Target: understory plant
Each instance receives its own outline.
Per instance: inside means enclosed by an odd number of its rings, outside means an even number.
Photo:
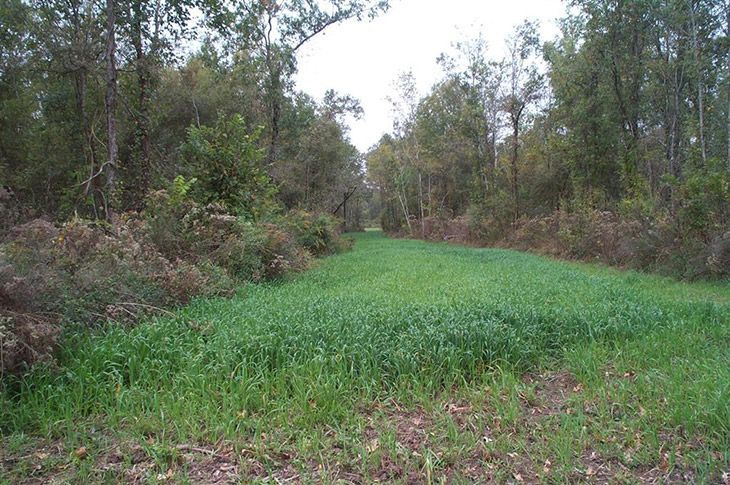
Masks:
[[[282,214],[257,222],[248,217],[231,212],[222,203],[201,204],[188,196],[193,181],[177,178],[169,189],[150,193],[145,211],[120,214],[110,223],[76,218],[62,225],[39,219],[13,228],[0,245],[0,370],[4,373],[21,371],[36,362],[50,359],[62,330],[82,329],[110,322],[127,325],[135,322],[143,315],[187,303],[194,297],[230,295],[239,284],[275,278],[308,268],[314,256],[334,252],[344,247],[340,240],[337,221],[331,216],[299,213]]]

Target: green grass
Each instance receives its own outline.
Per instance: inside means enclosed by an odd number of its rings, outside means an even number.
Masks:
[[[169,470],[177,480],[193,480],[194,466],[181,457],[180,443],[226,450],[244,479],[291,473],[304,480],[335,481],[356,475],[359,479],[472,481],[476,472],[498,481],[526,479],[549,481],[593,480],[608,472],[613,480],[647,480],[655,476],[719,482],[730,461],[730,289],[721,284],[690,284],[593,266],[560,262],[508,250],[474,249],[425,242],[388,239],[375,231],[357,235],[354,251],[322,260],[319,267],[285,282],[244,287],[234,299],[198,300],[169,318],[153,319],[133,329],[109,328],[98,334],[69,336],[61,351],[59,368],[37,368],[23,379],[7,382],[0,396],[0,427],[7,456],[4,473],[10,481],[26,475],[59,475],[79,481],[117,479],[136,466],[130,455],[142,452],[149,480]],[[111,449],[119,451],[121,463],[104,467]],[[82,445],[90,451],[84,460],[72,455]],[[46,445],[61,451],[44,454],[37,451]]]

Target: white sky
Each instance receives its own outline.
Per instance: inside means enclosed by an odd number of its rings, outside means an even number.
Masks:
[[[392,94],[393,83],[400,73],[412,70],[417,80],[421,95],[426,94],[431,86],[440,79],[442,72],[435,59],[443,52],[453,52],[452,43],[476,37],[481,33],[487,42],[491,57],[498,58],[504,54],[504,40],[518,23],[527,18],[540,20],[543,39],[552,39],[558,32],[557,19],[564,14],[562,0],[392,0],[390,10],[373,21],[349,22],[334,26],[310,42],[299,54],[299,71],[297,75],[297,87],[320,100],[327,89],[333,89],[342,94],[349,94],[359,99],[365,112],[361,120],[350,120],[352,142],[362,151],[366,151],[392,128],[392,118],[386,97]]]

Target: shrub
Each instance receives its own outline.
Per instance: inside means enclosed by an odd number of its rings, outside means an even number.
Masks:
[[[694,170],[688,174],[686,182],[681,188],[682,194],[682,205],[678,212],[678,223],[685,236],[694,236],[704,238],[707,242],[717,233],[727,229],[730,222],[730,174],[727,170],[723,161],[714,160],[708,167]]]
[[[494,199],[490,199],[479,204],[474,204],[467,209],[466,217],[468,222],[470,237],[472,241],[479,242],[494,243],[502,238],[509,229],[511,222],[512,215],[509,211],[504,209],[510,204],[508,195],[501,192],[495,195]]]
[[[10,187],[0,185],[0,239],[2,239],[2,235],[6,234],[12,227],[24,219],[25,214],[22,208],[18,202],[14,193]],[[0,165],[0,174],[3,169],[2,165]]]
[[[192,296],[223,293],[227,286],[220,273],[210,267],[164,257],[148,239],[138,237],[145,233],[146,225],[137,218],[123,218],[112,227],[76,219],[58,227],[46,221],[36,220],[13,229],[6,243],[0,247],[0,314],[3,319],[3,368],[17,370],[20,362],[31,363],[47,358],[60,331],[59,323],[72,323],[88,326],[107,320],[130,322],[151,311],[189,301]]]
[[[253,222],[248,217],[232,214],[221,204],[200,205],[185,195],[192,184],[178,178],[171,188],[149,194],[146,211],[119,215],[112,224],[74,219],[60,226],[38,219],[12,229],[0,249],[0,370],[14,372],[30,364],[49,358],[63,325],[89,326],[108,321],[129,324],[147,313],[187,302],[195,296],[228,295],[238,282],[278,278],[290,272],[304,270],[310,266],[313,255],[329,254],[343,249],[345,245],[339,236],[337,219],[327,215],[299,212],[273,217],[267,222]]]
[[[257,144],[263,128],[250,131],[242,117],[237,114],[229,118],[219,115],[215,126],[189,127],[187,140],[182,149],[183,157],[188,164],[193,167],[197,182],[191,187],[196,199],[203,203],[219,203],[232,213],[257,218],[271,210],[275,204],[273,197],[275,189],[263,167],[263,153]]]
[[[314,255],[321,255],[332,254],[342,249],[342,241],[339,235],[340,222],[334,217],[330,215],[321,213],[312,213],[299,210],[290,212],[282,221],[283,225],[293,234],[297,244],[306,249]]]
[[[522,250],[528,250],[563,258],[596,261],[612,265],[659,272],[687,279],[730,279],[730,233],[723,218],[725,207],[716,195],[698,194],[699,206],[713,208],[708,212],[702,212],[706,222],[700,222],[688,231],[688,225],[676,221],[689,216],[687,210],[683,210],[675,217],[657,210],[649,213],[645,210],[615,212],[594,210],[584,206],[572,211],[557,211],[546,216],[522,218],[510,225],[496,217],[485,206],[472,207],[465,219],[439,220],[426,220],[424,237],[428,239],[444,238],[452,240],[502,246]],[[459,234],[458,227],[467,223],[470,237],[447,237],[452,233]],[[721,194],[725,187],[716,181],[711,183]]]

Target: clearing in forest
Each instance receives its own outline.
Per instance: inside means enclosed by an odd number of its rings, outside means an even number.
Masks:
[[[393,240],[373,232],[357,235],[353,251],[322,260],[317,268],[283,282],[247,286],[231,299],[198,300],[170,317],[153,319],[132,329],[111,327],[91,335],[67,337],[56,368],[41,368],[5,386],[0,395],[0,479],[16,482],[53,479],[82,481],[129,480],[212,482],[272,480],[343,482],[456,482],[670,481],[727,482],[730,455],[730,290],[726,285],[690,284],[587,265],[573,264],[506,250],[475,249],[407,240]]]

